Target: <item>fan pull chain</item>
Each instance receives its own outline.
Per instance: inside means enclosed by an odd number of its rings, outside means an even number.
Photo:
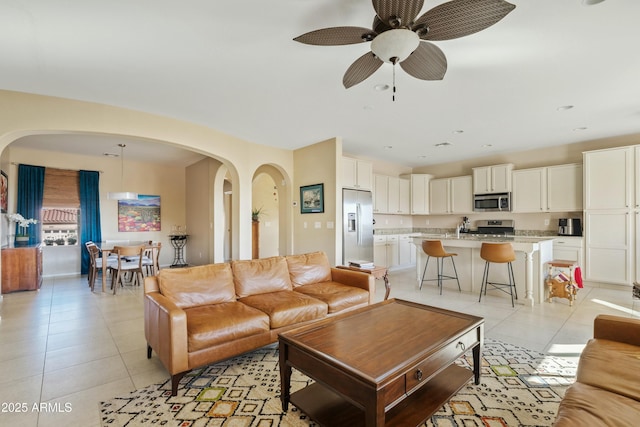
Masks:
[[[396,76],[396,64],[394,61],[393,66],[393,81],[392,98],[392,102],[395,102],[396,86],[395,82]]]

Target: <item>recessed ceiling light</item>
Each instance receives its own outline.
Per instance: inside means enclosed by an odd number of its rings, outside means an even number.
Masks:
[[[424,159],[428,157],[425,155],[418,155],[417,158],[422,159]]]
[[[103,153],[104,156],[109,157],[119,157],[119,154],[115,153],[108,153],[107,152]]]
[[[373,110],[374,108],[374,107],[370,105],[366,105],[362,108],[365,110]]]
[[[435,144],[435,147],[441,147],[453,145],[449,142],[441,142],[443,143],[439,143]]]
[[[388,150],[392,149],[394,147],[390,145],[387,145],[383,147],[383,149]]]
[[[572,105],[565,105],[557,108],[557,111],[566,111],[571,109],[575,107]]]
[[[574,128],[573,131],[584,131],[588,129],[587,127],[576,127],[578,128]]]
[[[455,130],[451,133],[456,134],[460,134],[464,133],[464,130]]]
[[[387,84],[378,84],[374,86],[374,89],[377,91],[385,91],[389,89],[389,85]]]
[[[492,144],[484,144],[480,147],[485,148],[493,147],[492,146]]]

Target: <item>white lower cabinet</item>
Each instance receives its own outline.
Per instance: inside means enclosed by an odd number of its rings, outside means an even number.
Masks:
[[[582,269],[584,265],[583,252],[583,241],[582,237],[564,236],[560,236],[554,240],[553,247],[553,259],[558,260],[576,261],[581,268]]]
[[[374,235],[374,265],[383,266],[390,269],[402,267],[408,267],[414,265],[416,261],[416,255],[414,246],[411,242],[411,235],[406,234],[400,235]]]

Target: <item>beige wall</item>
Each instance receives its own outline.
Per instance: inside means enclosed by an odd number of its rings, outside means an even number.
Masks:
[[[76,170],[82,169],[100,171],[101,219],[103,240],[160,241],[166,249],[161,252],[161,265],[171,264],[173,254],[167,237],[173,224],[185,224],[185,203],[184,194],[185,178],[184,169],[165,165],[161,167],[157,165],[127,160],[125,168],[126,184],[140,194],[161,195],[161,212],[162,230],[158,232],[118,232],[117,213],[118,202],[107,198],[108,191],[121,191],[121,163],[116,159],[105,157],[86,156],[71,154],[60,155],[60,153],[20,148],[19,141],[4,151],[2,157],[3,170],[8,173],[10,189],[9,212],[15,212],[15,197],[17,185],[17,164],[25,164]],[[6,245],[8,233],[3,229],[2,243]],[[54,272],[49,268],[44,272],[53,275],[62,274],[66,272]]]
[[[294,181],[296,207],[294,211],[294,241],[295,253],[302,253],[321,250],[326,252],[329,260],[336,264],[341,263],[342,251],[340,218],[341,206],[341,169],[336,166],[341,165],[342,149],[342,143],[340,139],[331,139],[326,141],[311,145],[294,151],[294,162],[296,173]],[[300,214],[299,186],[310,185],[324,183],[324,213],[318,213]]]
[[[234,230],[233,258],[246,259],[251,258],[251,184],[255,170],[264,164],[276,165],[286,177],[293,177],[293,152],[248,142],[210,128],[170,118],[109,106],[79,101],[0,90],[0,109],[3,113],[0,119],[0,151],[20,137],[33,134],[89,133],[112,134],[156,141],[186,148],[215,158],[228,167],[234,186],[234,192],[232,212],[234,224],[238,225]]]
[[[259,227],[259,258],[275,256],[280,255],[279,242],[279,220],[280,216],[279,207],[279,193],[276,184],[271,176],[265,173],[258,173],[253,181],[252,198],[252,206],[257,209],[261,209],[261,213]]]

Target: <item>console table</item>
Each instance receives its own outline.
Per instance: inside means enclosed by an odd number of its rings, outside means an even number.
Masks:
[[[174,248],[174,258],[173,263],[169,266],[172,268],[176,268],[185,267],[188,265],[184,259],[184,248],[186,244],[188,235],[169,235],[170,240],[171,244]]]

